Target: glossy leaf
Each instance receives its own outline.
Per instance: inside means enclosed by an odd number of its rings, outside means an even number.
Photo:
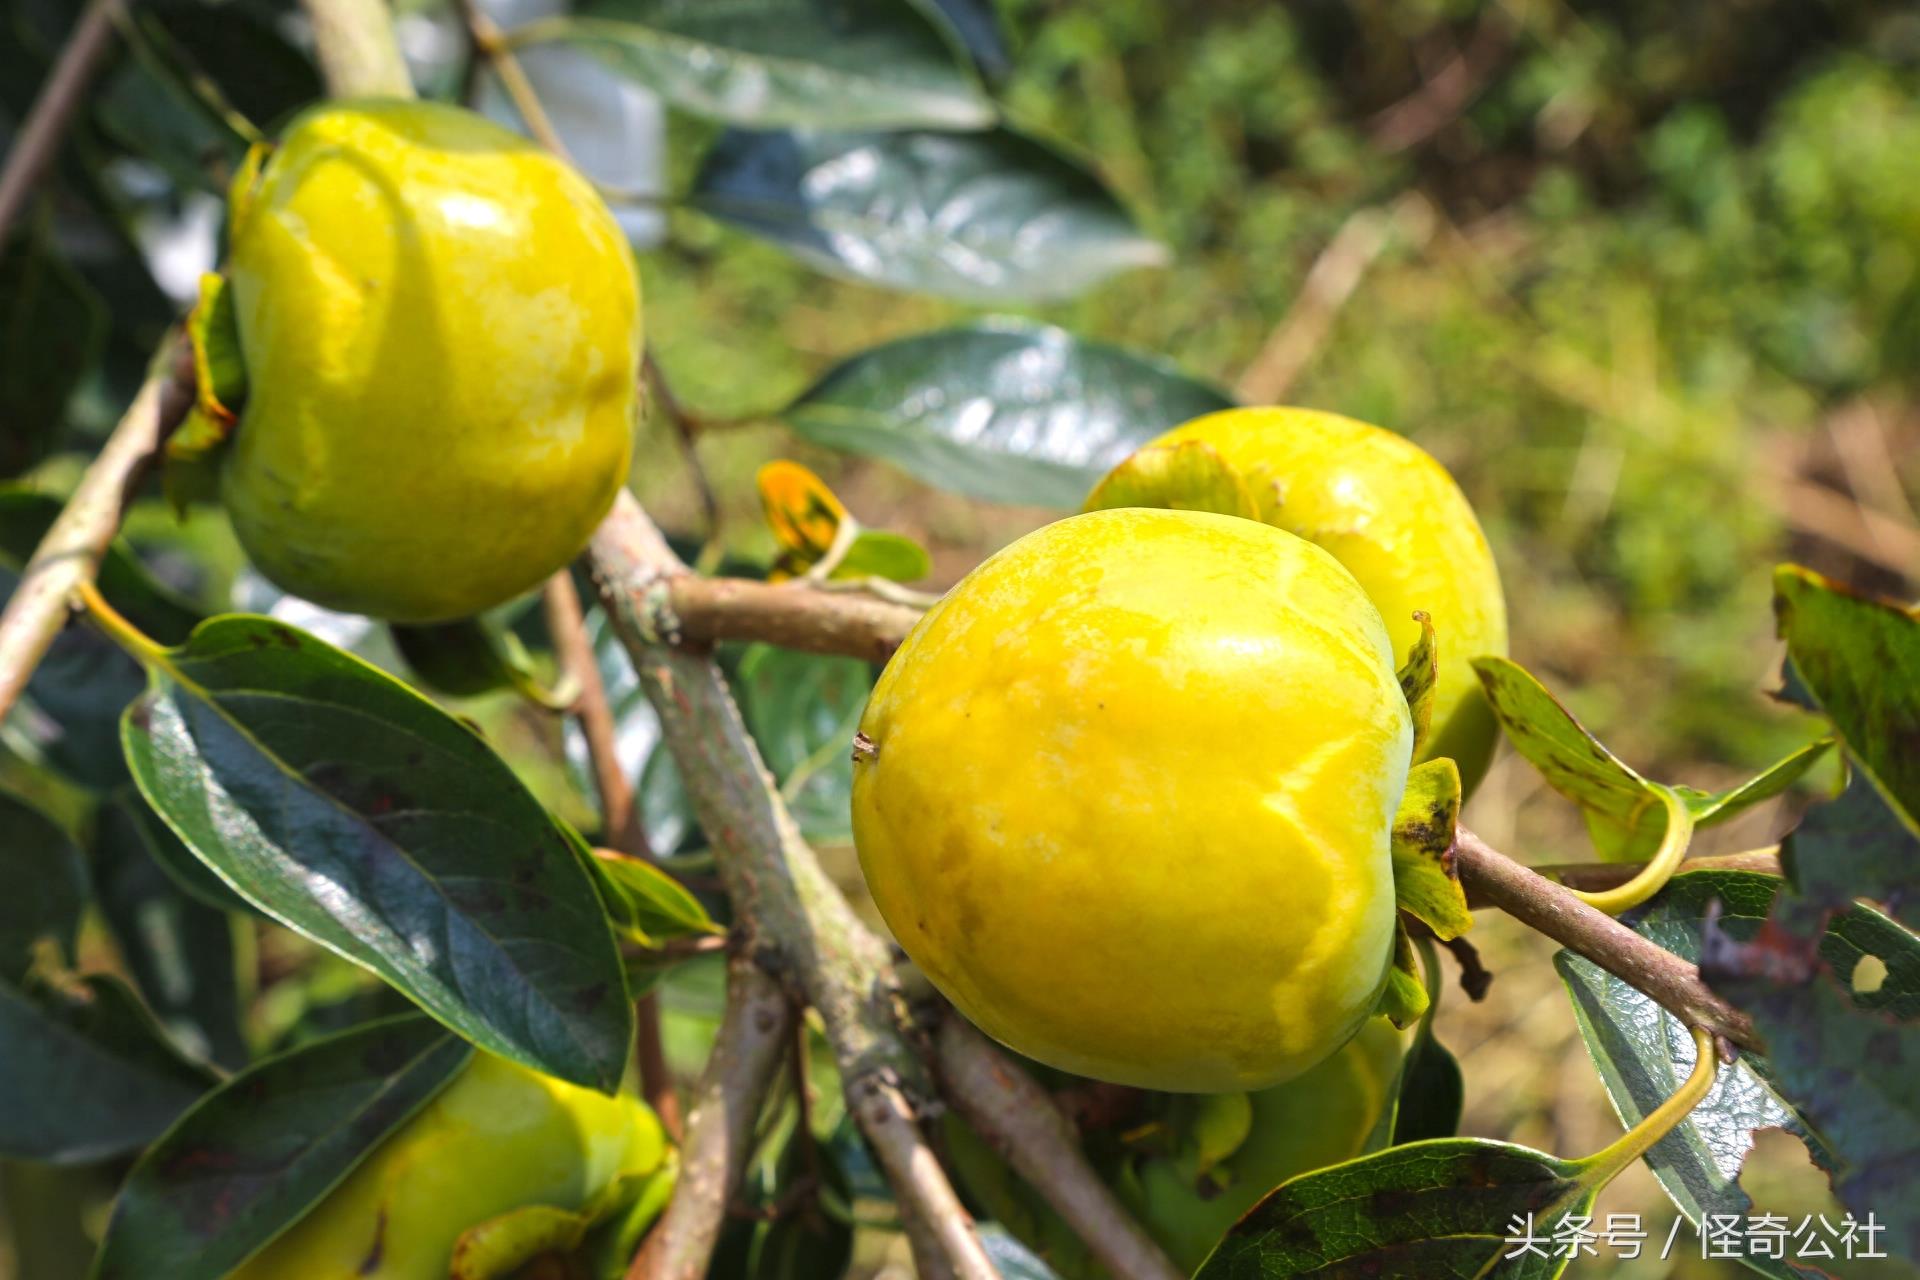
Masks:
[[[1649,1152],[1648,1165],[1689,1220],[1697,1224],[1705,1214],[1744,1217],[1753,1205],[1737,1180],[1754,1132],[1772,1127],[1787,1130],[1808,1144],[1818,1162],[1831,1168],[1835,1157],[1803,1118],[1803,1112],[1775,1089],[1769,1059],[1748,1053],[1721,1071],[1712,1093],[1673,1133]],[[1634,988],[1579,957],[1563,952],[1555,960],[1573,1002],[1586,1044],[1617,1111],[1625,1123],[1635,1123],[1663,1100],[1691,1060],[1691,1039],[1681,1023]],[[1652,903],[1625,918],[1636,931],[1687,960],[1699,961],[1704,924],[1711,914],[1728,938],[1745,942],[1762,934],[1782,883],[1777,878],[1747,872],[1715,871],[1678,875]],[[1818,953],[1837,971],[1848,977],[1864,955],[1879,956],[1889,968],[1879,990],[1856,997],[1861,1006],[1910,1017],[1920,1013],[1920,942],[1876,912],[1861,908],[1833,917]],[[1753,1268],[1777,1277],[1803,1273],[1759,1258]]]
[[[1167,248],[1141,232],[1123,206],[1093,173],[1033,138],[1003,128],[969,133],[913,131],[854,133],[730,131],[709,152],[691,195],[694,207],[785,249],[816,268],[857,281],[982,304],[1063,300],[1079,295],[1114,273],[1167,263]]]
[[[115,1205],[92,1280],[196,1280],[228,1273],[296,1222],[381,1142],[449,1083],[473,1055],[473,1048],[422,1016],[408,1015],[354,1029],[261,1062],[230,1080],[187,1113],[136,1164]]]
[[[1080,339],[1060,329],[1001,320],[919,335],[871,349],[832,369],[783,415],[802,435],[825,445],[881,458],[940,488],[991,500],[1075,509],[1104,473],[1141,445],[1181,422],[1231,405],[1226,395],[1151,357]]]
[[[1477,1139],[1443,1139],[1401,1146],[1295,1178],[1274,1191],[1235,1226],[1199,1270],[1195,1280],[1286,1280],[1305,1275],[1373,1276],[1388,1280],[1547,1280],[1564,1272],[1569,1259],[1524,1252],[1507,1237],[1515,1220],[1533,1222],[1532,1235],[1549,1236],[1560,1215],[1588,1213],[1596,1192],[1578,1165],[1521,1146]],[[1555,1247],[1546,1243],[1539,1252],[1550,1255]]]
[[[1082,506],[1087,511],[1132,507],[1205,511],[1257,520],[1259,511],[1242,477],[1213,446],[1202,440],[1189,440],[1173,446],[1151,446],[1135,451],[1102,478]]]
[[[733,683],[747,724],[804,834],[819,840],[845,840],[851,837],[852,760],[849,746],[874,678],[869,665],[856,659],[805,654],[768,645],[755,644],[743,654]]]
[[[735,0],[728,4],[682,3],[677,0],[589,0],[574,17],[537,22],[512,33],[516,43],[564,41],[590,48],[616,71],[682,110],[735,124],[759,127],[804,126],[827,128],[982,127],[993,120],[994,109],[954,42],[952,28],[897,0]]]
[[[617,1085],[627,1058],[632,1019],[616,948],[589,870],[571,840],[478,735],[385,673],[287,625],[259,617],[228,616],[203,624],[181,648],[150,656],[151,691],[129,709],[122,728],[127,754],[141,792],[194,852],[259,909],[383,977],[448,1026],[486,1048],[563,1079],[608,1090]]]
[[[1862,772],[1855,770],[1839,797],[1810,808],[1798,827],[1782,841],[1781,866],[1800,897],[1793,914],[1800,918],[1850,904],[1856,898],[1868,898],[1885,905],[1891,913],[1911,925],[1920,925],[1920,841]]]
[[[1783,565],[1775,574],[1776,614],[1794,668],[1837,729],[1848,749],[1908,827],[1920,836],[1920,613],[1897,604],[1856,594],[1809,570]]]
[[[1410,772],[1391,833],[1391,851],[1398,908],[1421,920],[1442,940],[1453,939],[1472,929],[1473,921],[1453,857],[1462,792],[1458,768],[1452,759],[1440,758],[1415,766]]]
[[[37,948],[46,940],[56,945],[61,962],[72,962],[75,938],[88,895],[86,868],[70,836],[54,821],[22,797],[0,789],[0,981],[17,981],[32,966]]]
[[[127,988],[113,977],[94,975],[65,984],[0,982],[0,1157],[60,1163],[84,1163],[121,1155],[142,1147],[160,1133],[213,1082],[209,1073],[181,1056]]]
[[[201,1057],[230,1070],[243,1066],[250,1056],[241,1029],[241,1004],[234,924],[227,912],[213,908],[183,892],[154,856],[154,827],[208,880],[214,880],[146,810],[145,802],[129,790],[103,802],[96,811],[91,849],[98,903],[143,998],[174,1039]]]

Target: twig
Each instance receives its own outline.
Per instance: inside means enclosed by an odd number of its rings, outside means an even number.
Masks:
[[[386,0],[303,0],[328,93],[334,97],[414,98],[415,91],[398,43]]]
[[[675,1193],[628,1270],[628,1280],[702,1280],[731,1202],[748,1162],[754,1122],[798,1020],[782,986],[741,952],[729,960],[726,1009],[711,1055],[693,1097]]]
[[[654,628],[677,643],[709,643],[725,640],[758,640],[805,652],[851,656],[880,663],[889,658],[922,615],[919,608],[875,597],[872,593],[838,590],[838,584],[816,586],[797,581],[775,584],[743,579],[710,578],[680,572],[664,584],[663,614]]]
[[[1707,1028],[1734,1044],[1757,1051],[1764,1050],[1750,1019],[1708,988],[1700,978],[1697,967],[1643,937],[1611,917],[1579,900],[1566,888],[1513,861],[1462,826],[1455,844],[1456,867],[1470,899],[1492,905],[1581,955],[1635,987],[1689,1025]]]
[[[719,501],[698,455],[696,438],[703,421],[690,412],[674,392],[650,347],[643,352],[643,373],[654,398],[672,425],[700,501],[706,526],[706,540],[711,545],[716,544],[721,532],[722,513]]]
[[[562,569],[550,577],[543,593],[545,618],[564,676],[580,691],[570,710],[582,732],[602,814],[601,838],[609,848],[625,856],[653,860],[643,828],[634,815],[633,790],[620,765],[616,749],[617,729],[585,623],[581,603],[569,569]],[[664,1053],[658,997],[650,992],[636,1001],[636,1054],[642,1092],[669,1134],[678,1140],[684,1131],[679,1101]]]
[[[1180,1280],[1182,1273],[1125,1210],[1087,1162],[1071,1125],[1047,1094],[1020,1067],[950,1010],[943,1019],[937,1035],[937,1061],[946,1096],[969,1122],[1076,1231],[1114,1280]]]
[[[480,6],[477,0],[454,0],[476,53],[490,65],[531,134],[540,145],[571,165],[575,162],[501,29]]]
[[[896,1194],[923,1280],[949,1274],[961,1280],[993,1280],[995,1272],[917,1124],[906,1091],[925,1092],[924,1070],[897,1021],[897,984],[886,945],[860,922],[802,837],[777,793],[720,672],[707,657],[675,647],[682,633],[672,611],[671,583],[685,570],[637,501],[623,492],[590,546],[600,596],[656,711],[696,816],[713,843],[718,868],[750,953],[818,1010],[838,1063],[847,1099]]]
[[[1390,154],[1421,144],[1457,119],[1478,95],[1509,44],[1513,33],[1508,20],[1495,8],[1484,13],[1463,51],[1458,49],[1445,65],[1411,94],[1376,114],[1369,127],[1369,135],[1377,150]]]
[[[1396,221],[1417,230],[1431,222],[1430,214],[1423,217],[1424,200],[1409,195],[1393,210],[1367,208],[1350,215],[1311,266],[1294,301],[1242,375],[1235,390],[1240,400],[1250,404],[1277,404],[1321,348],[1339,312],[1353,294],[1367,270],[1388,245]]]
[[[0,245],[4,243],[13,222],[57,154],[74,114],[86,101],[88,87],[112,41],[121,7],[120,0],[89,0],[17,134],[0,173]]]
[[[10,711],[66,620],[72,598],[81,585],[93,581],[100,562],[117,531],[125,505],[160,443],[191,405],[191,366],[184,363],[185,346],[170,337],[129,409],[87,469],[75,491],[21,573],[19,583],[0,617],[0,718]]]

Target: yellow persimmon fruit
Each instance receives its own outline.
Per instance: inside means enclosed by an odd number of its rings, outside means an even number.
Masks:
[[[1456,761],[1469,792],[1487,769],[1498,729],[1469,661],[1475,656],[1507,654],[1507,618],[1500,578],[1489,544],[1468,501],[1448,472],[1429,453],[1401,435],[1340,415],[1301,408],[1249,407],[1203,415],[1150,442],[1149,448],[1198,440],[1214,448],[1244,481],[1262,520],[1308,539],[1331,553],[1350,571],[1380,610],[1396,655],[1403,661],[1421,634],[1413,613],[1426,611],[1436,630],[1440,660],[1431,735],[1422,746],[1421,759],[1449,757]]]
[[[669,1147],[653,1111],[631,1096],[611,1097],[548,1077],[479,1051],[460,1076],[385,1140],[309,1213],[236,1271],[228,1280],[447,1280],[461,1236],[471,1228],[532,1205],[573,1212],[613,1209],[609,1197],[638,1178],[674,1176]]]
[[[1324,550],[1271,525],[1214,514],[1133,508],[1074,516],[1028,535],[980,565],[922,619],[884,670],[863,715],[851,806],[858,854],[874,899],[900,944],[955,1005],[987,1033],[1039,1062],[1098,1079],[1176,1092],[1261,1089],[1304,1072],[1346,1042],[1373,1009],[1388,970],[1396,917],[1388,832],[1409,768],[1412,726],[1380,615],[1350,574]]]
[[[330,607],[410,623],[473,615],[532,587],[578,554],[626,478],[635,409],[641,318],[636,272],[622,231],[591,185],[562,162],[481,116],[442,104],[375,100],[328,103],[298,116],[260,168],[241,172],[231,193],[229,276],[248,388],[222,476],[222,495],[242,544],[262,573],[285,589]]]

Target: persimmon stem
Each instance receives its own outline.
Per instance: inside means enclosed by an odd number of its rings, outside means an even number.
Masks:
[[[1720,1065],[1712,1033],[1697,1027],[1689,1028],[1697,1055],[1689,1076],[1672,1095],[1612,1144],[1578,1163],[1595,1174],[1603,1185],[1644,1155],[1684,1120],[1711,1091]]]
[[[1662,786],[1656,789],[1667,811],[1667,822],[1662,841],[1653,858],[1627,882],[1604,890],[1590,892],[1570,887],[1568,891],[1589,905],[1610,915],[1618,915],[1643,903],[1659,892],[1673,876],[1685,857],[1694,829],[1692,813],[1679,795],[1670,788]]]
[[[387,0],[304,0],[328,94],[336,98],[357,97],[415,98],[416,93],[399,47]]]

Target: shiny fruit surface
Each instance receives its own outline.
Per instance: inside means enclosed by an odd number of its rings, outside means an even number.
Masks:
[[[1503,590],[1489,544],[1467,499],[1444,468],[1417,444],[1393,432],[1336,414],[1297,408],[1240,408],[1202,416],[1151,442],[1148,448],[1199,440],[1213,447],[1244,480],[1263,520],[1306,538],[1328,551],[1349,570],[1381,611],[1397,659],[1404,660],[1420,635],[1414,611],[1429,613],[1437,632],[1440,662],[1431,736],[1423,746],[1422,758],[1451,757],[1457,762],[1469,792],[1487,768],[1498,729],[1468,661],[1475,656],[1507,654],[1507,621]]]
[[[862,721],[853,792],[854,837],[870,891],[896,938],[932,981],[980,1028],[1030,1058],[1092,1078],[1177,1092],[1261,1089],[1306,1071],[1344,1043],[1372,1011],[1387,972],[1396,918],[1388,832],[1410,766],[1411,724],[1381,617],[1350,574],[1319,547],[1264,523],[1206,513],[1131,509],[1081,514],[1029,534],[982,564],[926,615],[881,674]]]
[[[634,1098],[602,1096],[479,1051],[464,1072],[370,1154],[306,1216],[230,1276],[230,1280],[446,1280],[456,1244],[467,1229],[524,1206],[544,1205],[577,1212],[607,1194],[618,1180],[662,1171],[668,1151],[661,1127],[650,1110]]]
[[[258,172],[242,171],[231,196],[229,268],[248,390],[225,466],[221,492],[243,546],[259,569],[282,588],[330,607],[409,623],[476,614],[534,586],[578,553],[626,478],[634,419],[641,318],[637,280],[625,236],[586,180],[532,144],[470,112],[434,103],[367,100],[325,104],[298,116]]]

